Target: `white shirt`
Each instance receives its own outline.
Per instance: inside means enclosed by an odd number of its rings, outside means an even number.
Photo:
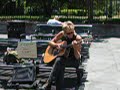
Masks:
[[[49,25],[61,25],[63,23],[55,19],[49,19],[47,23]]]

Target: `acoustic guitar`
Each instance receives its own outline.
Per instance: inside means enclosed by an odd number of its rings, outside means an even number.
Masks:
[[[68,44],[64,41],[58,43],[56,43],[61,45],[61,49],[59,50],[54,47],[53,47],[49,45],[46,50],[44,56],[44,60],[43,58],[44,63],[48,63],[54,60],[56,57],[64,55],[65,51],[66,53],[66,48],[71,46],[73,44],[67,45]]]

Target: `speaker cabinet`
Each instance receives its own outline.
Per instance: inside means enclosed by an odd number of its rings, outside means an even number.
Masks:
[[[36,77],[36,69],[34,65],[18,65],[14,67],[14,73],[11,80],[12,83],[30,83],[34,82],[34,81]]]

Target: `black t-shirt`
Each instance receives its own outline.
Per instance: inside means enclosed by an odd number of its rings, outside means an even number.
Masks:
[[[69,39],[67,36],[63,36],[61,40],[64,41],[66,41],[68,46],[70,44],[71,44],[73,40],[76,40],[76,36],[78,35],[73,35],[73,38]],[[73,47],[67,47],[66,50],[68,53],[68,57],[76,57],[74,55],[74,51]]]

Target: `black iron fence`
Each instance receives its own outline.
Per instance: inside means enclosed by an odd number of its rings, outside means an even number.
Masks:
[[[109,21],[109,23],[113,23],[115,20],[115,23],[120,21],[120,20],[118,20],[120,17],[120,0],[0,0],[0,19],[3,20],[11,20],[15,19],[20,20],[33,20],[43,22],[47,21],[50,17],[51,19],[54,15],[58,15],[61,16],[61,21],[68,20],[68,19],[71,20],[76,23],[105,23]]]

